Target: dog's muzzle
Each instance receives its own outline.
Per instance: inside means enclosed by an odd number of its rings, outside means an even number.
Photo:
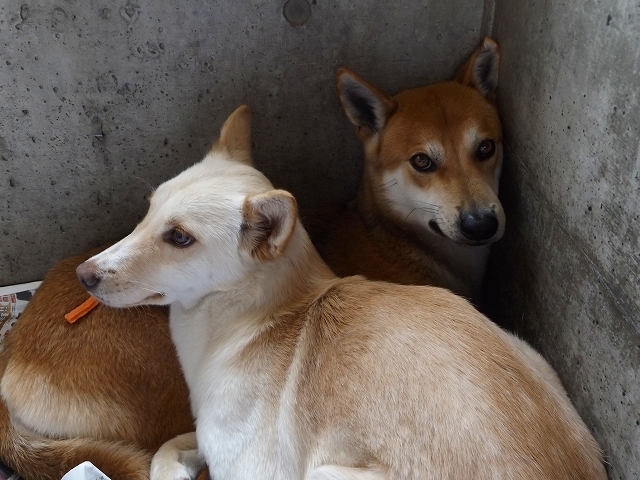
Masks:
[[[478,242],[486,241],[492,238],[498,230],[499,224],[498,218],[492,210],[488,212],[463,212],[460,216],[460,230],[463,236],[470,240]]]

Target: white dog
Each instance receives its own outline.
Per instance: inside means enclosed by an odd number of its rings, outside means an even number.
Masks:
[[[606,479],[600,449],[567,398],[550,367],[534,351],[487,320],[466,301],[440,288],[370,282],[361,277],[337,278],[321,260],[297,218],[296,202],[289,193],[274,189],[268,180],[250,165],[250,110],[241,106],[225,123],[218,143],[205,159],[156,189],[147,216],[128,237],[78,267],[78,274],[86,289],[106,304],[120,307],[150,304],[169,304],[171,332],[189,387],[197,431],[167,442],[154,457],[151,475],[154,480],[190,478],[205,461],[213,479],[513,479]]]

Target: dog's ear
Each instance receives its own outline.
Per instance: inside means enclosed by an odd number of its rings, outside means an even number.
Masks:
[[[499,61],[500,57],[499,46],[496,41],[489,37],[485,37],[479,47],[475,50],[467,61],[458,72],[455,78],[458,82],[476,89],[491,102],[495,101],[495,92],[498,83]]]
[[[336,71],[336,82],[340,101],[345,112],[350,121],[357,127],[358,136],[364,140],[378,133],[384,126],[388,118],[397,109],[397,101],[371,85],[356,74],[348,69],[341,68]]]
[[[220,136],[213,146],[212,151],[224,150],[236,161],[252,166],[251,147],[251,109],[246,105],[242,105],[235,110],[228,118],[222,126]]]
[[[290,193],[283,190],[273,190],[266,193],[249,196],[245,199],[243,207],[243,223],[241,229],[241,236],[242,248],[253,258],[263,261],[271,260],[280,256],[284,250],[294,230],[297,220],[297,204],[294,197]]]

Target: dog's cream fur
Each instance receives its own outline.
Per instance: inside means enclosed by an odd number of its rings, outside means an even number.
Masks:
[[[242,106],[225,122],[218,145],[202,161],[156,189],[147,216],[127,238],[79,266],[78,275],[98,299],[115,307],[151,304],[170,304],[170,329],[189,387],[197,431],[167,442],[153,458],[153,480],[190,478],[205,460],[214,479],[384,479],[388,478],[523,479],[605,479],[600,449],[542,359],[478,313],[468,302],[440,288],[371,282],[359,277],[338,279],[321,260],[297,218],[296,202],[289,193],[274,189],[267,179],[250,166],[250,112]]]
[[[311,237],[324,259],[339,276],[361,274],[370,279],[405,284],[425,284],[444,287],[478,301],[491,243],[503,237],[506,217],[497,195],[502,164],[502,134],[500,121],[493,102],[498,79],[499,49],[495,41],[486,37],[457,74],[455,80],[407,90],[391,97],[346,68],[338,70],[336,79],[340,101],[364,148],[364,169],[356,200],[339,213],[316,211],[304,216],[305,224],[310,227]],[[470,216],[493,223],[476,238],[465,236],[462,226]],[[412,157],[423,154],[433,162],[433,168],[421,172],[412,165]],[[481,145],[494,145],[492,155],[482,155]]]

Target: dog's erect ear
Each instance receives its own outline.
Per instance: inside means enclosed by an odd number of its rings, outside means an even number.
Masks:
[[[295,199],[290,193],[283,190],[273,190],[266,193],[249,196],[245,199],[243,207],[243,223],[241,229],[241,236],[242,248],[252,257],[262,261],[272,260],[280,256],[284,250],[294,230],[297,220],[297,205]]]
[[[383,92],[374,87],[350,70],[342,68],[336,71],[336,83],[341,104],[350,121],[356,126],[358,135],[363,140],[378,133],[384,126],[388,118],[397,109],[397,102]]]
[[[489,37],[485,37],[480,45],[461,68],[456,75],[455,80],[463,84],[474,88],[491,101],[495,101],[495,91],[498,83],[499,61],[500,56],[499,47],[496,41]]]
[[[235,110],[228,118],[222,127],[219,139],[213,145],[212,150],[224,150],[229,153],[234,160],[252,166],[251,147],[251,111],[248,106],[242,105]]]

